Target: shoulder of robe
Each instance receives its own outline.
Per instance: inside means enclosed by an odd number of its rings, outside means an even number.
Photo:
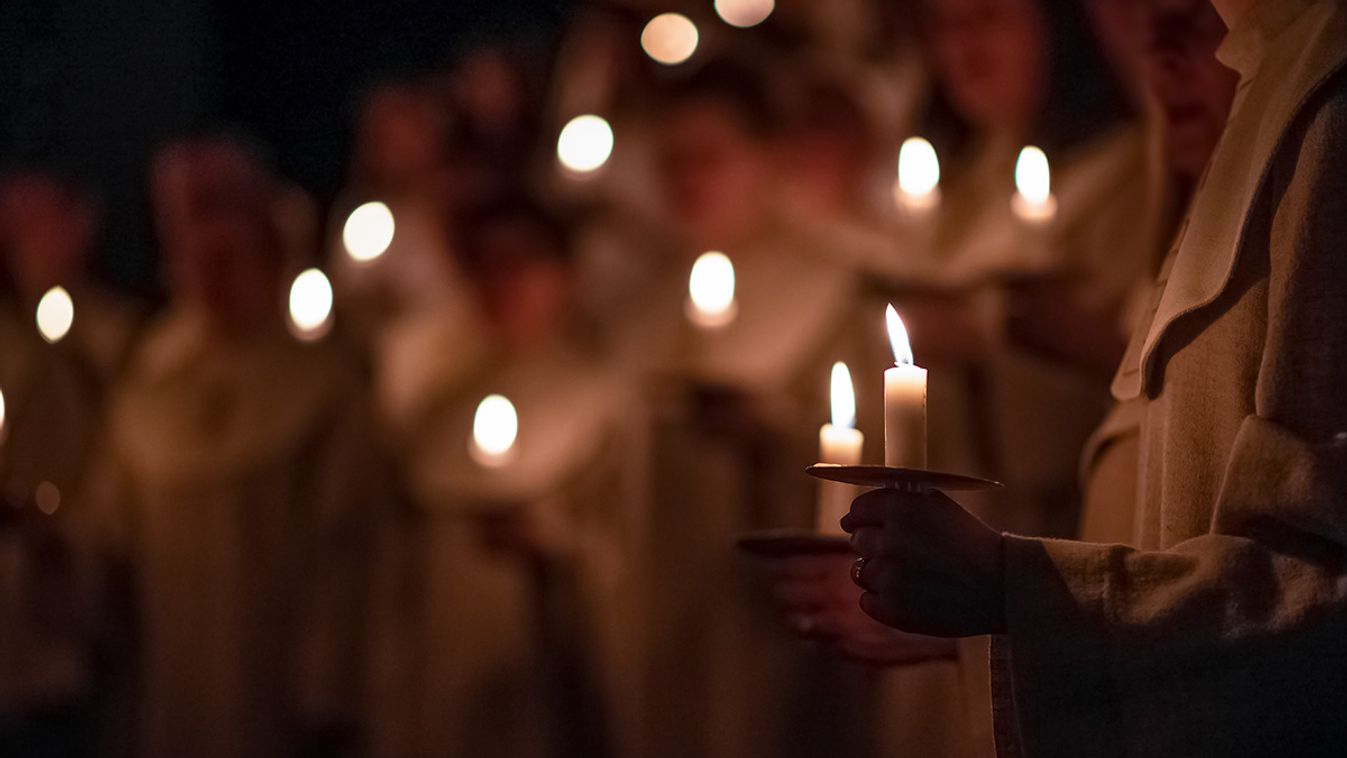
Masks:
[[[171,317],[153,328],[114,394],[109,413],[109,432],[115,460],[148,480],[164,482],[206,480],[284,460],[342,417],[367,406],[359,363],[332,338],[308,345],[279,338],[245,354],[246,367],[227,367],[192,325]]]
[[[1230,287],[1241,252],[1253,242],[1247,238],[1252,211],[1277,201],[1269,192],[1273,175],[1279,167],[1299,163],[1304,147],[1341,129],[1343,84],[1347,69],[1347,0],[1335,0],[1317,5],[1313,15],[1303,17],[1295,46],[1285,42],[1277,52],[1278,64],[1287,70],[1283,78],[1266,72],[1244,85],[1246,100],[1258,99],[1262,106],[1256,113],[1239,114],[1238,106],[1177,241],[1176,250],[1149,312],[1112,385],[1116,398],[1125,399],[1157,392],[1159,346],[1175,323],[1211,305]],[[1319,160],[1330,160],[1327,151],[1321,151]]]

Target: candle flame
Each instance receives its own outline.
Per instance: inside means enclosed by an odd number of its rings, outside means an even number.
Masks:
[[[0,444],[3,444],[6,437],[6,411],[5,396],[3,390],[0,388]]]
[[[912,196],[926,196],[938,189],[940,179],[940,166],[938,156],[932,144],[921,137],[913,137],[906,140],[900,149],[898,164],[898,179],[901,190],[906,194]]]
[[[1043,150],[1030,145],[1022,150],[1018,159],[1016,169],[1016,183],[1019,194],[1028,202],[1035,205],[1042,205],[1048,203],[1051,196],[1051,175],[1049,161]]]
[[[855,393],[850,372],[846,364],[842,362],[838,362],[833,365],[831,376],[831,419],[834,427],[851,429],[856,427],[856,404]]]
[[[342,235],[344,247],[349,257],[360,264],[374,261],[387,251],[393,240],[396,228],[394,217],[388,206],[384,202],[372,201],[361,205],[352,212],[344,225]]]
[[[291,330],[296,337],[304,341],[313,341],[319,339],[326,334],[330,327],[334,299],[332,287],[327,277],[319,269],[311,268],[298,275],[292,284],[289,297],[289,310]]]
[[[517,439],[519,426],[517,411],[509,399],[499,394],[494,394],[486,397],[479,403],[474,416],[471,451],[478,462],[488,466],[498,466],[503,464],[515,445]]]
[[[654,17],[644,28],[641,38],[642,47],[649,57],[658,62],[667,65],[675,65],[683,63],[695,53],[699,43],[699,33],[694,23],[684,15],[676,13],[666,13]]]
[[[576,173],[583,174],[594,172],[606,164],[612,153],[614,146],[614,135],[610,125],[605,119],[595,115],[583,115],[570,120],[560,133],[557,145],[557,155],[560,162],[564,167]]]
[[[73,324],[74,316],[73,299],[63,287],[57,286],[47,291],[40,300],[36,312],[36,322],[40,335],[49,343],[54,344],[62,340],[69,332]]]
[[[906,329],[894,306],[889,304],[886,311],[886,320],[889,337],[895,359],[895,365],[901,366],[906,365],[914,365],[914,358]]]
[[[689,296],[698,314],[710,325],[722,325],[732,320],[735,310],[736,275],[732,262],[723,252],[711,251],[702,254],[693,265],[689,279]]]
[[[761,23],[769,17],[775,9],[775,0],[715,0],[714,6],[717,13],[723,21],[732,26],[740,28],[747,28],[755,26]]]

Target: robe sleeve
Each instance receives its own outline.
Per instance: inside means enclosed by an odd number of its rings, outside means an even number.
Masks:
[[[1273,205],[1266,342],[1258,377],[1253,414],[1244,419],[1236,437],[1208,533],[1162,551],[1140,551],[1127,546],[1006,538],[1007,635],[997,642],[1006,655],[1018,745],[1024,755],[1122,755],[1319,754],[1313,747],[1298,753],[1293,746],[1342,732],[1339,704],[1347,699],[1347,654],[1341,641],[1347,633],[1347,167],[1347,95],[1337,94],[1309,117],[1298,159],[1281,161],[1287,175],[1274,175],[1270,186],[1283,189]]]

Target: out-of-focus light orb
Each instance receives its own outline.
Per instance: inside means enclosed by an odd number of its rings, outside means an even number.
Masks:
[[[47,291],[39,301],[36,313],[36,322],[40,334],[49,343],[55,344],[64,338],[73,326],[74,314],[73,300],[64,288],[57,286]]]
[[[386,252],[393,241],[396,226],[393,214],[387,205],[382,202],[372,201],[359,206],[349,216],[343,228],[342,237],[345,250],[350,258],[359,263],[367,263],[376,260]]]
[[[900,148],[898,166],[898,178],[900,187],[906,195],[920,197],[929,195],[938,188],[941,175],[940,165],[936,151],[930,142],[920,137],[914,137],[906,140]]]
[[[686,16],[676,13],[666,13],[655,17],[644,28],[641,38],[642,49],[654,60],[664,65],[678,65],[688,60],[695,52],[699,43],[699,33],[695,24]]]
[[[5,398],[3,389],[0,389],[0,445],[4,442],[6,437],[7,431],[5,416],[6,416]]]
[[[1019,192],[1029,204],[1046,204],[1051,196],[1051,176],[1048,158],[1041,148],[1030,146],[1022,150],[1017,162],[1016,171],[1016,185]]]
[[[479,403],[474,416],[470,454],[479,464],[489,467],[498,467],[508,463],[514,451],[519,429],[519,419],[513,403],[502,395],[494,394],[486,397]]]
[[[48,481],[43,481],[36,488],[34,494],[34,502],[42,513],[49,516],[54,515],[61,505],[61,494],[57,486]]]
[[[723,252],[711,251],[702,254],[694,263],[689,278],[689,295],[690,303],[689,316],[697,325],[709,328],[718,328],[729,324],[737,316],[737,305],[735,300],[736,274],[731,260]]]
[[[1057,202],[1051,191],[1051,175],[1049,161],[1043,150],[1030,145],[1022,150],[1016,165],[1016,180],[1017,192],[1012,199],[1012,209],[1023,220],[1032,224],[1043,224],[1053,220],[1057,210]]]
[[[291,330],[296,337],[304,341],[312,341],[322,338],[330,329],[334,298],[332,286],[325,274],[316,268],[311,268],[298,275],[292,284],[289,296],[289,310]]]
[[[715,9],[719,17],[729,25],[741,28],[747,28],[755,26],[763,22],[771,15],[775,8],[775,0],[715,0]]]
[[[558,160],[567,169],[578,174],[588,174],[596,171],[605,165],[611,156],[615,141],[613,130],[606,120],[596,115],[583,115],[570,120],[560,133],[557,145]]]

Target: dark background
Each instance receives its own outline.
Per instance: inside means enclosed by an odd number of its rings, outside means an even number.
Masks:
[[[175,133],[215,127],[234,129],[267,145],[280,170],[326,201],[340,181],[352,110],[362,89],[381,78],[434,70],[475,45],[495,40],[547,49],[555,40],[572,0],[3,0],[0,4],[0,169],[34,164],[59,169],[86,183],[103,201],[108,229],[99,260],[100,273],[115,284],[145,293],[154,290],[152,238],[145,201],[145,172],[153,148]]]

